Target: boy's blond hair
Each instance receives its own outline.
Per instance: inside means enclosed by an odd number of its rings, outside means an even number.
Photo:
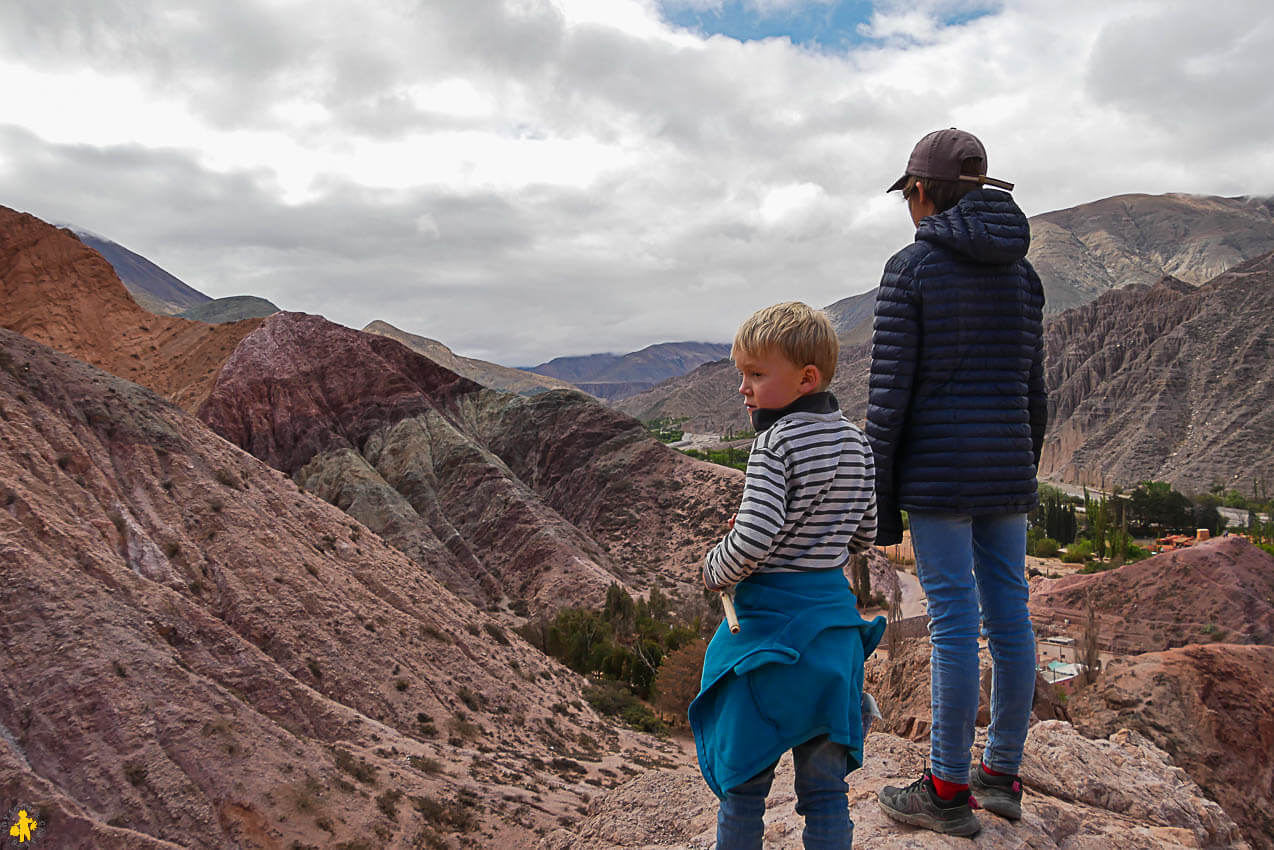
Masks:
[[[823,380],[819,390],[825,389],[834,375],[839,351],[839,344],[834,328],[826,314],[803,303],[793,301],[776,304],[758,311],[744,321],[736,333],[732,346],[731,357],[736,358],[741,354],[759,355],[776,350],[796,366],[815,365],[819,370]]]

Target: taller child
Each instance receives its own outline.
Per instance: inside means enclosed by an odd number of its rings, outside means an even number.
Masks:
[[[916,229],[915,241],[888,260],[876,300],[867,430],[877,465],[878,546],[902,540],[901,510],[908,511],[919,580],[927,597],[931,640],[931,769],[909,787],[882,789],[879,804],[894,819],[950,834],[972,836],[981,828],[970,806],[970,789],[983,808],[1013,820],[1020,818],[1021,785],[1017,776],[1033,700],[1035,652],[1025,575],[1027,513],[1037,503],[1036,477],[1047,417],[1043,367],[1043,286],[1026,257],[1029,241],[1029,222],[1007,191],[1013,185],[987,177],[987,154],[981,142],[969,133],[952,128],[928,133],[913,149],[905,173],[888,191],[901,190]],[[985,627],[993,662],[990,729],[982,762],[969,765],[979,696],[978,641],[980,620]]]

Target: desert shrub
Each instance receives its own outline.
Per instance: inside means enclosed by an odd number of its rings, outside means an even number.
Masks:
[[[1048,537],[1044,537],[1036,540],[1033,549],[1033,554],[1038,557],[1053,557],[1057,555],[1060,545],[1057,540]]]
[[[511,644],[503,628],[498,624],[491,622],[486,622],[483,627],[489,635],[499,643],[506,646]]]
[[[443,766],[441,762],[434,758],[426,756],[413,755],[408,757],[408,762],[411,767],[423,773],[429,774],[433,774],[442,772]]]
[[[384,792],[376,797],[376,803],[379,810],[388,817],[392,819],[397,817],[397,805],[399,801],[403,796],[403,792],[397,789],[392,789]]]
[[[136,762],[129,762],[124,764],[124,773],[125,777],[130,784],[134,786],[139,786],[146,782],[148,772],[145,766]]]
[[[657,735],[665,735],[668,731],[666,724],[645,704],[640,702],[636,702],[622,709],[621,717],[626,724],[639,731]]]
[[[1092,558],[1093,552],[1093,547],[1091,542],[1085,539],[1080,539],[1069,545],[1061,555],[1061,560],[1065,563],[1082,563]]]
[[[481,706],[481,698],[467,687],[462,685],[456,690],[456,695],[470,710],[475,711],[479,710]]]
[[[356,757],[348,751],[340,748],[334,748],[333,753],[336,767],[342,771],[349,774],[359,781],[371,785],[375,784],[378,771],[376,767],[360,757]]]

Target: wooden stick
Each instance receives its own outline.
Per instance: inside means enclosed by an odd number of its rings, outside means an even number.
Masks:
[[[740,627],[737,615],[732,599],[732,595],[728,592],[722,591],[720,595],[725,617],[731,633],[736,634],[740,632]]]

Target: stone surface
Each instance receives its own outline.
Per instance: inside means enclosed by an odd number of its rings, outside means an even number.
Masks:
[[[1122,728],[1133,729],[1170,754],[1173,760],[1240,825],[1253,848],[1274,849],[1274,712],[1274,646],[1198,645],[1110,660],[1093,686],[1083,690],[1068,704],[1078,730],[1091,737],[1105,737]]]
[[[343,846],[414,847],[433,839],[515,848],[533,844],[536,833],[572,819],[592,793],[647,765],[683,758],[678,747],[612,727],[580,698],[585,682],[461,599],[350,516],[314,497],[156,394],[0,328],[0,698],[0,812],[22,804],[41,811],[49,847],[309,848]]]
[[[161,393],[191,412],[199,406],[211,385],[218,369],[237,343],[260,324],[256,319],[216,326],[150,313],[137,306],[109,263],[70,232],[53,227],[36,218],[0,206],[0,325]]]
[[[1087,616],[1087,601],[1091,595],[1099,626],[1099,646],[1119,654],[1147,652],[1206,641],[1274,644],[1274,557],[1239,537],[1222,537],[1181,550],[1167,552],[1113,570],[1086,575],[1077,574],[1056,579],[1031,578],[1030,610],[1038,632],[1067,634],[1080,639]]]
[[[876,795],[883,785],[905,785],[920,775],[928,747],[875,731],[866,741],[864,767],[849,776],[850,812],[855,824],[855,846],[897,850],[916,848],[1065,848],[1069,850],[1158,850],[1162,848],[1248,848],[1233,821],[1159,749],[1135,732],[1120,730],[1104,740],[1087,740],[1065,722],[1051,721],[1036,724],[1029,732],[1021,774],[1026,788],[1023,819],[1016,825],[984,811],[977,814],[984,828],[973,842],[895,823],[880,811]],[[552,832],[541,844],[542,850],[595,850],[624,848],[709,850],[714,844],[717,801],[692,765],[678,770],[646,774],[590,802],[586,818],[573,827]],[[765,846],[774,850],[801,848],[801,817],[794,812],[791,757],[783,757],[767,805]]]

